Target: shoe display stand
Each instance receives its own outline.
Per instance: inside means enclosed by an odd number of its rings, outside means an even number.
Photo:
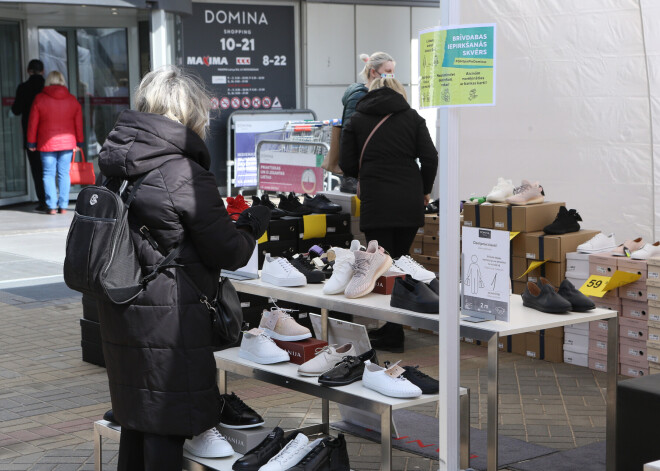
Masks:
[[[244,455],[236,453],[231,457],[212,459],[197,457],[184,450],[183,471],[205,471],[209,470],[224,471],[232,471],[232,464]],[[119,443],[121,432],[121,427],[117,424],[103,420],[99,420],[94,423],[94,467],[95,471],[102,471],[102,438],[107,438]]]
[[[611,310],[598,308],[584,313],[548,314],[523,306],[521,296],[513,295],[510,299],[510,322],[492,321],[477,323],[460,320],[460,332],[463,336],[487,342],[488,356],[487,433],[487,471],[497,471],[498,453],[498,347],[500,337],[599,320],[608,320],[607,384],[606,409],[606,471],[615,471],[615,427],[616,389],[617,381],[619,337],[618,312]]]

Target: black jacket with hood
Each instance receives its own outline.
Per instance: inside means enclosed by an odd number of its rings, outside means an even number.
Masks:
[[[357,103],[357,110],[342,130],[340,166],[346,176],[359,178],[361,201],[360,227],[361,231],[402,227],[421,227],[424,223],[424,195],[431,192],[438,165],[438,154],[429,134],[425,121],[416,111],[411,108],[403,96],[390,88],[381,88],[368,93]],[[360,154],[369,135],[381,119],[389,113],[393,113],[374,134],[366,147],[360,168]],[[422,168],[415,162],[418,157]]]
[[[11,107],[12,113],[15,115],[21,115],[21,120],[23,133],[24,145],[27,149],[27,139],[28,121],[31,107],[35,98],[44,88],[45,80],[42,74],[31,74],[28,79],[17,87],[15,100]]]
[[[211,320],[208,310],[199,300],[199,289],[210,298],[216,294],[220,268],[235,269],[246,264],[256,244],[251,234],[236,229],[228,215],[218,191],[214,175],[209,171],[210,157],[203,140],[190,129],[164,116],[127,110],[121,113],[99,156],[99,165],[104,177],[118,177],[132,181],[149,171],[138,191],[128,213],[131,233],[145,275],[177,243],[184,245],[176,262],[183,267],[166,269],[129,305],[98,303],[104,354],[114,415],[119,423],[128,429],[164,435],[193,436],[211,428],[219,422],[219,396],[215,376],[216,370],[211,339]],[[159,253],[142,237],[139,230],[144,224],[161,248]],[[181,273],[184,269],[198,287],[193,287]]]

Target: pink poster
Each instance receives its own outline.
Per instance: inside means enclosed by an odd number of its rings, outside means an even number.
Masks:
[[[319,167],[315,167],[279,164],[275,163],[261,163],[259,166],[259,189],[266,191],[305,193],[312,195],[323,189],[323,169]]]

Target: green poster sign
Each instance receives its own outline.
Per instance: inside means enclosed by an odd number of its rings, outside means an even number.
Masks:
[[[421,31],[419,39],[420,89],[420,104],[421,108],[449,106],[491,106],[495,104],[495,24],[485,24],[446,28],[439,27]]]

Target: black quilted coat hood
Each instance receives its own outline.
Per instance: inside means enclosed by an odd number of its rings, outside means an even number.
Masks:
[[[184,245],[176,262],[183,267],[164,270],[129,306],[98,302],[103,345],[114,415],[120,424],[129,429],[165,435],[193,436],[213,427],[220,420],[209,312],[199,300],[200,292],[211,298],[215,295],[220,268],[235,269],[246,264],[255,247],[254,237],[245,232],[237,230],[228,215],[217,189],[214,175],[208,171],[210,160],[208,150],[199,136],[181,124],[162,116],[125,110],[108,136],[99,157],[99,166],[105,176],[126,178],[130,181],[148,172],[129,211],[129,225],[145,275],[177,242]],[[153,248],[141,235],[139,229],[145,225],[158,244],[160,251]],[[184,271],[194,280],[195,287],[180,274]]]

